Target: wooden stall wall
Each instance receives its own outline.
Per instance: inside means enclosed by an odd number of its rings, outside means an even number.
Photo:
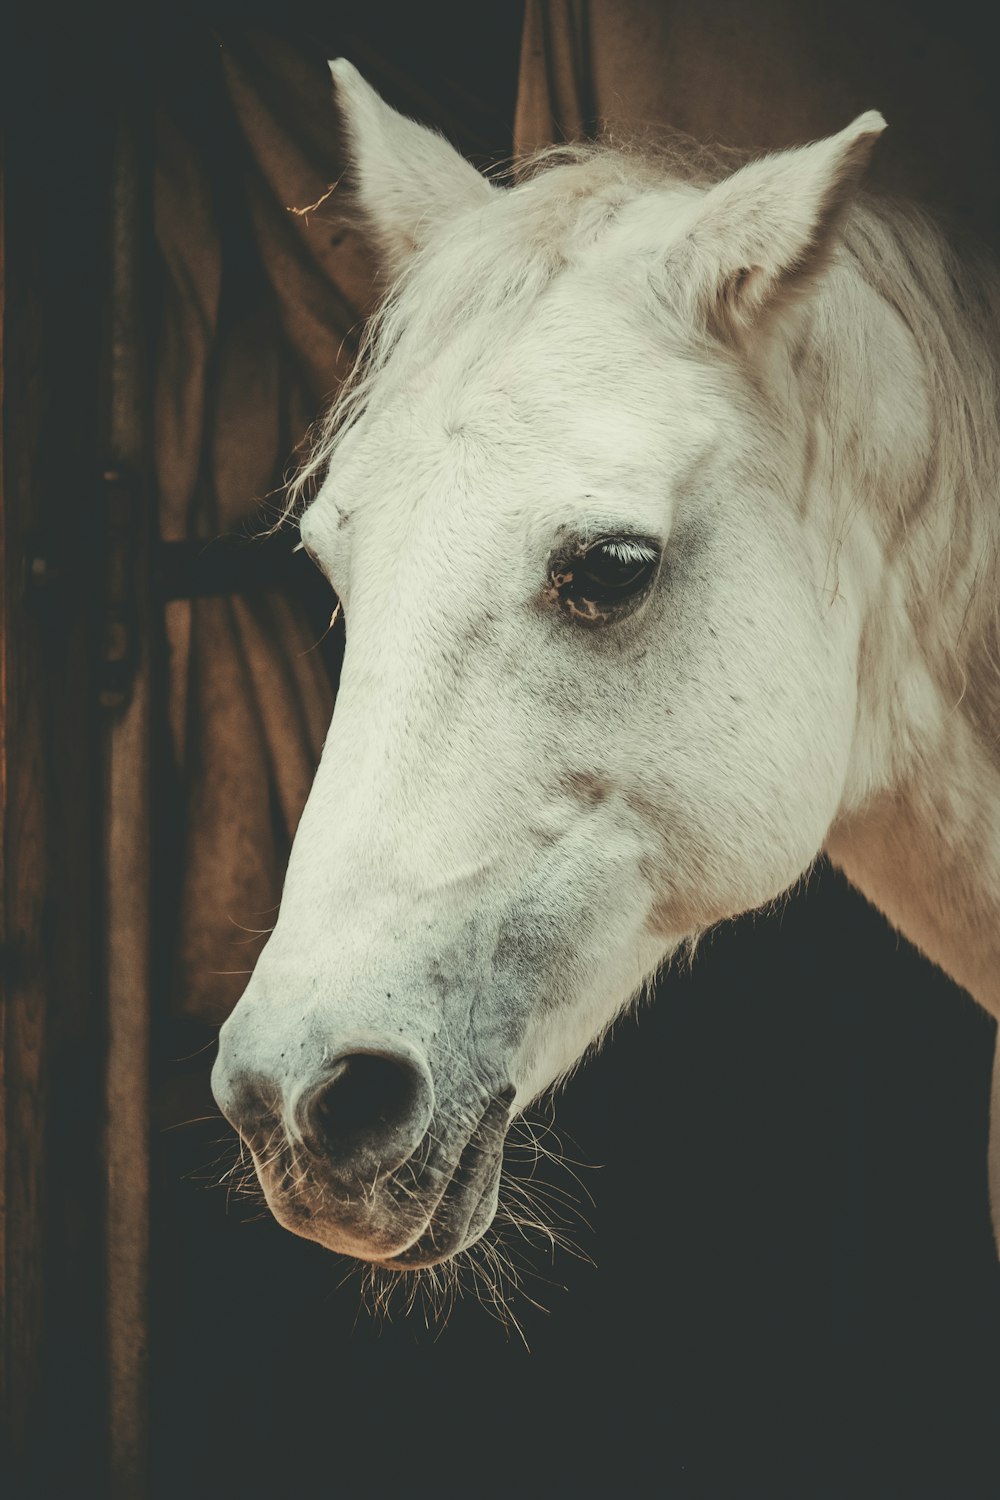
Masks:
[[[104,396],[100,375],[108,288],[108,211],[113,120],[119,101],[107,71],[107,38],[95,36],[83,16],[58,18],[59,38],[44,6],[7,15],[3,62],[3,672],[0,680],[3,792],[2,1153],[3,1471],[11,1496],[100,1492],[107,1479],[104,1254],[105,1177],[103,1155],[105,1033],[101,824],[102,794],[100,663],[106,551],[101,430]]]

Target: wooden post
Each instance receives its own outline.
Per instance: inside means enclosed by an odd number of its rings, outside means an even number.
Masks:
[[[108,460],[104,483],[107,550],[99,698],[104,710],[105,829],[104,868],[107,1010],[106,1124],[106,1284],[110,1468],[112,1500],[140,1500],[146,1489],[147,1446],[149,1202],[150,864],[150,798],[149,523],[147,485],[146,390],[141,324],[140,262],[143,243],[138,144],[131,120],[121,120],[113,160],[111,247],[112,264]]]
[[[103,1278],[104,1205],[102,1159],[104,1017],[98,893],[100,779],[95,671],[100,531],[95,515],[101,319],[106,281],[107,196],[110,138],[93,100],[101,78],[89,62],[101,49],[85,25],[55,46],[50,18],[41,11],[26,15],[4,95],[10,118],[30,119],[32,128],[9,132],[3,142],[3,397],[0,590],[0,768],[4,821],[0,908],[4,962],[0,971],[0,1285],[2,1289],[0,1491],[15,1496],[106,1492]]]

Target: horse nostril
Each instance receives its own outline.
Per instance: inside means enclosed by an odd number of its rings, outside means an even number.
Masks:
[[[424,1134],[432,1113],[433,1095],[429,1074],[410,1057],[396,1053],[356,1052],[340,1056],[324,1079],[303,1102],[299,1114],[304,1140],[313,1152],[328,1159],[335,1169],[350,1173],[363,1172],[375,1164],[386,1170],[405,1161]]]

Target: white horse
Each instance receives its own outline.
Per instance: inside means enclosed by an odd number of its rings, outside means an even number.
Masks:
[[[322,428],[307,472],[318,479],[300,534],[346,609],[347,651],[333,725],[291,855],[279,920],[243,998],[223,1029],[213,1081],[218,1103],[249,1145],[272,1211],[285,1226],[336,1250],[395,1269],[433,1265],[476,1241],[494,1217],[504,1136],[509,1119],[575,1064],[666,958],[716,922],[778,899],[824,851],[892,922],[996,1015],[1000,1012],[1000,689],[997,652],[1000,280],[973,256],[960,259],[920,213],[858,201],[855,188],[885,121],[868,112],[833,138],[754,161],[711,183],[677,160],[599,148],[552,154],[512,188],[489,184],[440,137],[389,109],[346,61],[331,65],[364,215],[391,282],[352,391]]]

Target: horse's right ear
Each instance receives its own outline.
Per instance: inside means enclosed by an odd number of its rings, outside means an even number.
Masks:
[[[329,63],[335,86],[335,97],[343,122],[349,166],[348,177],[366,226],[384,256],[389,276],[398,273],[415,250],[425,244],[442,224],[464,210],[487,201],[494,189],[441,135],[392,110],[346,58]]]
[[[788,301],[808,290],[831,258],[840,223],[886,122],[877,111],[868,111],[834,136],[752,161],[710,189],[693,212],[679,244],[671,251],[674,273],[695,304],[696,316],[729,341],[736,341]]]

